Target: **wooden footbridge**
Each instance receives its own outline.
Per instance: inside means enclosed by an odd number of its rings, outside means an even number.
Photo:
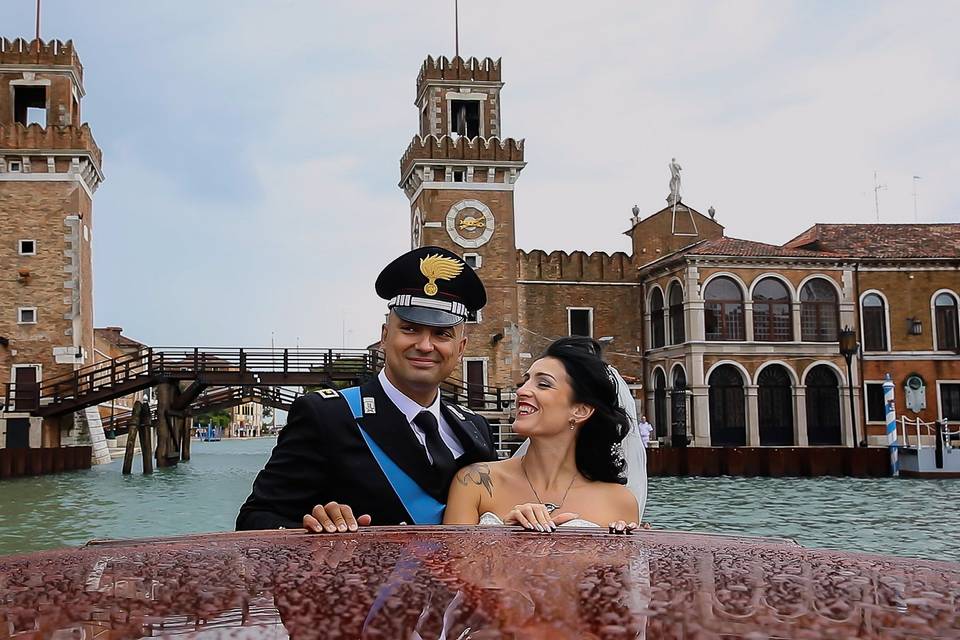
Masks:
[[[382,356],[377,350],[288,348],[145,348],[136,353],[98,362],[30,386],[7,383],[4,410],[52,419],[56,419],[148,389],[154,389],[155,402],[148,405],[138,402],[131,411],[116,414],[109,425],[118,432],[128,431],[128,458],[132,456],[133,442],[139,432],[146,471],[153,454],[149,436],[152,430],[156,433],[156,460],[159,467],[168,466],[190,458],[189,444],[194,416],[253,402],[286,411],[306,388],[340,388],[360,384],[377,373],[383,364]],[[506,409],[511,398],[499,388],[468,384],[456,379],[449,379],[440,387],[444,398],[489,415],[496,421]]]

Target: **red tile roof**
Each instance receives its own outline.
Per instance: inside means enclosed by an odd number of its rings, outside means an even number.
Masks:
[[[787,247],[728,237],[704,241],[680,252],[689,255],[729,256],[734,257],[785,257],[812,258],[835,257],[832,252],[813,251],[801,248]]]
[[[939,224],[817,224],[783,245],[786,248],[802,248],[819,252],[826,252],[860,258],[960,258],[960,223],[943,223]]]

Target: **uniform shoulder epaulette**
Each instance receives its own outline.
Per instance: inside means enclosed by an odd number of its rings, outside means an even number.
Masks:
[[[476,415],[475,412],[460,405],[452,403],[447,403],[447,407],[461,420],[465,420],[467,419],[463,414],[467,414]]]
[[[340,397],[340,393],[336,389],[323,388],[319,388],[313,392],[319,394],[321,398],[328,399],[332,399]]]

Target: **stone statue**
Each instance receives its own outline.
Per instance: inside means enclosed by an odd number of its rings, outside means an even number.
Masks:
[[[680,190],[681,186],[681,178],[680,176],[681,166],[676,163],[676,158],[672,158],[669,167],[671,173],[670,186],[670,193],[667,199],[668,203],[672,205],[680,202],[681,198]]]

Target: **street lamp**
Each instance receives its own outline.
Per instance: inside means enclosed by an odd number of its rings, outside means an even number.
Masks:
[[[856,332],[852,329],[845,325],[844,329],[839,334],[839,351],[844,356],[847,367],[847,372],[850,408],[851,428],[853,439],[853,447],[858,446],[856,427],[856,417],[854,403],[851,362],[852,358],[859,350]]]

